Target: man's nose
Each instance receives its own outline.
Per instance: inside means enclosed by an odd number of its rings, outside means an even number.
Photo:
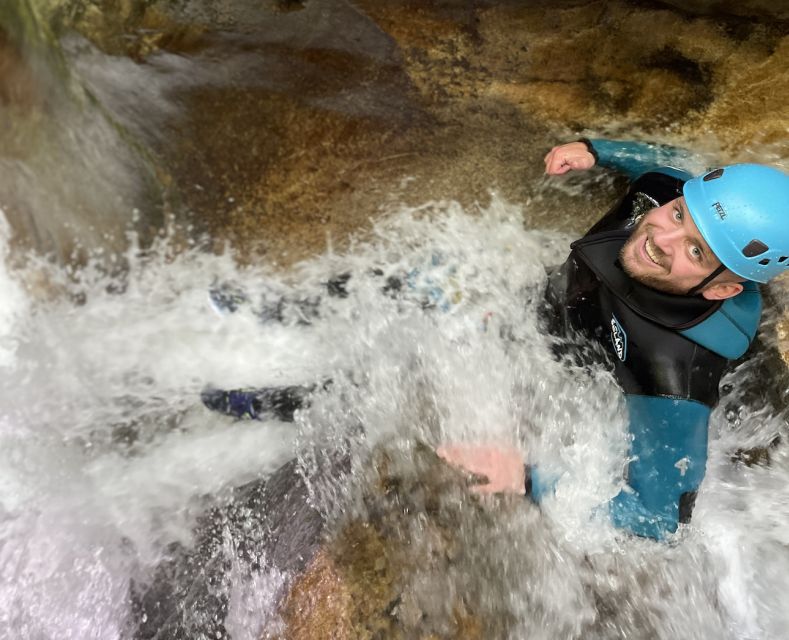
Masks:
[[[676,229],[660,230],[653,233],[653,242],[663,253],[672,254],[677,242],[681,241],[683,233],[682,229],[674,228]]]

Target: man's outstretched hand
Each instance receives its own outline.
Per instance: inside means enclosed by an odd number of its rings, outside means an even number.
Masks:
[[[452,465],[462,468],[472,473],[487,479],[487,483],[477,484],[472,487],[472,491],[479,493],[497,493],[501,492],[525,494],[525,477],[524,454],[515,448],[506,448],[484,445],[461,444],[440,445],[436,450],[438,455]]]
[[[592,168],[595,164],[595,158],[583,142],[574,142],[553,147],[544,158],[545,166],[545,173],[548,175],[561,175],[573,170],[586,170]]]

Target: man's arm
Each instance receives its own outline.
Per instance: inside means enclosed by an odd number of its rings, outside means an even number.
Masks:
[[[681,170],[689,167],[692,163],[693,155],[687,150],[667,145],[661,145],[650,143],[631,141],[595,139],[587,141],[597,155],[597,165],[621,172],[632,180],[647,172],[668,167],[674,167]]]
[[[706,465],[709,407],[699,402],[660,396],[626,395],[632,441],[625,488],[607,505],[613,525],[636,535],[661,540],[677,530],[678,524],[689,520],[696,493],[703,479]],[[483,493],[524,493],[538,504],[554,491],[556,478],[542,476],[538,467],[524,467],[522,454],[516,449],[485,447],[474,445],[439,446],[438,454],[447,461],[486,478],[488,482],[474,487],[475,491]]]
[[[657,396],[626,395],[632,444],[625,488],[610,501],[610,512],[613,525],[641,536],[660,539],[676,531],[678,524],[689,520],[696,494],[705,474],[707,450],[709,407],[696,401]]]
[[[676,177],[691,177],[682,170],[694,164],[693,160],[694,156],[687,150],[666,145],[632,141],[593,139],[583,140],[553,147],[544,159],[547,175],[561,175],[573,170],[585,170],[597,165],[619,171],[632,180],[652,170],[660,169],[664,173],[669,166],[679,169],[681,174]]]
[[[632,437],[625,487],[607,504],[613,526],[639,536],[661,540],[677,530],[678,525],[689,521],[697,493],[705,474],[707,451],[709,407],[699,402],[662,396],[625,395],[629,421],[629,431]],[[531,499],[537,503],[554,492],[555,478],[542,478],[537,467],[533,467],[526,482]]]

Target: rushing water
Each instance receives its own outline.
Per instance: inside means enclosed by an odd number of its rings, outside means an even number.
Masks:
[[[400,211],[379,226],[375,239],[346,254],[317,257],[285,277],[262,267],[238,267],[231,255],[215,256],[196,249],[173,256],[165,239],[150,251],[129,250],[124,277],[111,277],[89,266],[73,273],[31,257],[23,267],[3,269],[2,396],[2,573],[0,621],[8,638],[124,638],[135,625],[129,599],[130,580],[146,581],[173,540],[189,545],[196,516],[227,489],[266,474],[297,453],[357,424],[365,425],[357,460],[378,443],[407,448],[410,441],[479,440],[518,444],[546,464],[567,472],[541,518],[533,507],[500,511],[494,540],[484,540],[472,521],[459,532],[470,572],[478,562],[501,570],[478,580],[516,620],[515,637],[616,637],[626,632],[662,637],[774,638],[783,636],[788,619],[782,601],[789,559],[785,553],[789,468],[782,448],[768,467],[745,468],[730,461],[733,448],[768,441],[783,425],[766,408],[742,409],[736,430],[720,409],[714,413],[709,469],[692,525],[668,545],[619,537],[594,510],[614,492],[625,449],[623,406],[614,382],[606,371],[575,370],[555,361],[536,319],[545,265],[560,261],[569,238],[521,228],[519,209],[496,201],[478,216],[451,204]],[[337,379],[294,424],[231,421],[200,406],[199,391],[208,384],[236,387],[313,382],[332,375]],[[278,623],[273,607],[286,575],[265,565],[249,576],[242,566],[231,572],[227,628],[234,638],[252,637]],[[262,322],[252,302],[233,313],[217,313],[207,292],[218,282],[232,282],[254,301],[273,294],[321,301],[311,321]],[[453,577],[424,575],[411,586],[429,608],[437,593],[425,586],[451,580],[468,581],[461,564]],[[334,502],[325,511],[356,509],[351,485],[326,487]],[[347,298],[327,297],[324,284],[330,275],[351,272]],[[394,299],[380,292],[387,274],[410,274],[403,295]],[[43,273],[55,293],[46,300],[32,296],[24,285]],[[428,387],[430,412],[413,399]],[[746,369],[728,380],[735,387],[748,379]],[[304,472],[310,477],[312,455],[303,455]],[[613,608],[601,618],[599,606]]]
[[[308,501],[327,520],[329,537],[348,520],[373,518],[371,469],[382,450],[404,474],[418,474],[419,445],[463,441],[512,445],[560,477],[556,494],[539,509],[524,501],[471,498],[459,485],[448,498],[456,516],[451,564],[445,572],[428,563],[404,576],[397,616],[406,637],[451,634],[446,624],[458,599],[473,601],[473,614],[496,622],[491,638],[700,638],[768,639],[789,637],[785,594],[789,585],[789,462],[786,451],[786,375],[771,366],[770,344],[725,376],[721,404],[712,414],[708,470],[692,520],[667,545],[622,536],[600,514],[600,505],[616,494],[627,447],[624,402],[609,371],[558,360],[538,318],[547,267],[563,261],[571,238],[558,232],[523,228],[535,208],[561,198],[555,188],[542,189],[540,201],[514,205],[495,195],[485,207],[465,208],[451,201],[389,206],[369,238],[340,253],[326,252],[285,271],[265,261],[248,266],[229,249],[217,256],[189,229],[178,228],[150,243],[139,241],[130,210],[140,187],[139,155],[123,142],[129,131],[144,143],[161,144],[181,112],[171,96],[176,89],[227,82],[222,65],[170,53],[155,55],[144,65],[102,54],[74,36],[64,42],[69,63],[95,101],[54,109],[59,126],[40,131],[41,147],[1,161],[16,198],[31,203],[36,215],[13,228],[56,238],[39,246],[58,249],[64,216],[72,237],[96,247],[79,267],[23,250],[2,212],[0,230],[0,638],[156,638],[156,622],[139,603],[175,557],[202,557],[207,513],[228,501],[236,488],[268,478],[293,458]],[[257,534],[243,529],[256,518],[242,512],[211,519],[221,571],[205,599],[195,575],[172,576],[163,587],[186,595],[173,611],[184,637],[258,638],[284,632],[278,609],[304,547],[284,553],[245,547]],[[297,414],[295,423],[236,421],[203,408],[199,393],[208,386],[232,388],[316,384],[310,406]],[[356,40],[327,18],[315,27],[320,45],[388,61],[395,56],[389,39],[357,16],[365,28]],[[433,557],[446,551],[420,512],[403,525],[416,558]],[[388,87],[366,87],[363,111],[389,118]],[[769,465],[746,466],[737,452],[775,444]],[[242,292],[244,300],[235,311],[218,308],[210,293],[217,290]],[[320,106],[351,113],[359,94],[339,91]],[[268,67],[255,81],[282,89],[290,73]],[[283,17],[292,31],[268,31],[272,40],[310,38]],[[82,162],[69,166],[46,150],[78,151]],[[241,76],[254,56],[241,47],[232,64]],[[120,217],[96,216],[107,199]],[[342,292],[328,284],[343,273],[350,275]],[[341,474],[325,462],[334,457],[345,461]],[[93,189],[86,197],[78,187],[81,174]],[[263,312],[282,301],[279,320]],[[143,210],[142,217],[155,224],[158,214]],[[425,493],[444,491],[426,482]]]

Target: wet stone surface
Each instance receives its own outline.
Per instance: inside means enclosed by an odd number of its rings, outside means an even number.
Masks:
[[[585,210],[561,193],[550,193],[553,208],[567,212],[557,218],[541,201],[540,158],[553,142],[586,132],[636,135],[689,144],[716,136],[722,160],[742,159],[742,145],[759,142],[785,157],[787,38],[779,24],[746,21],[736,16],[691,16],[657,5],[646,9],[622,2],[509,3],[479,2],[332,2],[213,3],[107,3],[100,14],[86,8],[75,26],[107,52],[128,54],[142,63],[159,52],[177,52],[194,60],[197,82],[174,97],[182,112],[155,149],[197,225],[242,250],[288,264],[324,248],[328,239],[340,245],[393,202],[450,198],[469,204],[486,201],[492,188],[516,203],[533,200],[525,223],[540,227],[548,222],[580,233],[613,196],[605,183],[586,185],[593,197]],[[223,70],[201,81],[200,74],[214,68]]]
[[[407,452],[387,447],[377,449],[359,485],[365,513],[339,523],[316,560],[294,584],[282,611],[288,630],[284,637],[320,637],[336,621],[340,621],[337,638],[419,638],[476,639],[505,637],[516,627],[510,603],[499,595],[500,581],[507,582],[501,566],[487,566],[490,558],[483,550],[495,539],[507,538],[502,522],[525,507],[521,495],[501,499],[493,510],[482,505],[478,498],[469,498],[463,487],[469,478],[441,462],[429,447],[418,445]],[[532,507],[527,517],[536,518],[536,508]],[[327,588],[326,583],[338,585],[333,591]],[[325,588],[312,590],[317,581]]]
[[[261,256],[284,266],[369,230],[369,221],[397,203],[420,204],[432,199],[455,199],[467,206],[487,202],[492,188],[509,201],[529,204],[523,218],[528,227],[550,226],[581,233],[614,197],[610,182],[594,172],[568,192],[547,186],[540,178],[542,154],[555,142],[584,134],[648,138],[696,147],[720,161],[748,160],[763,151],[773,159],[786,157],[788,39],[780,22],[745,19],[729,13],[690,15],[659,4],[642,7],[623,2],[514,2],[406,1],[247,2],[243,0],[171,2],[164,0],[64,0],[53,3],[52,22],[58,34],[76,30],[109,56],[128,56],[144,75],[179,57],[189,80],[176,82],[166,94],[173,107],[164,122],[144,122],[146,110],[154,114],[162,106],[144,101],[162,96],[137,94],[140,121],[118,118],[126,139],[144,147],[166,194],[164,208],[223,246],[227,240],[246,257]],[[9,79],[5,91],[30,100],[36,89],[12,78],[24,77],[23,64],[5,56]],[[587,192],[580,203],[574,191]]]

